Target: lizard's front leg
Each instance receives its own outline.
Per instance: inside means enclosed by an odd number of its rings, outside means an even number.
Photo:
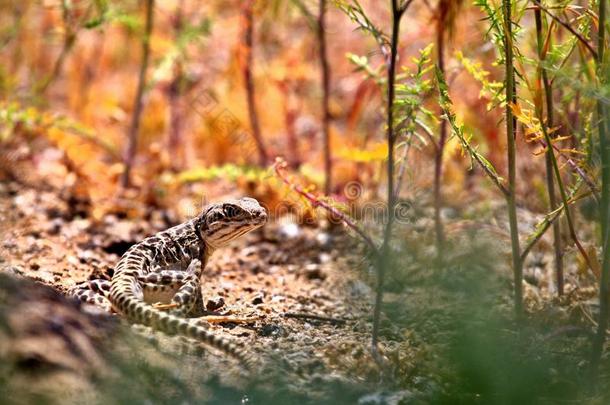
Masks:
[[[161,270],[143,275],[138,278],[142,286],[148,301],[157,302],[155,308],[163,310],[170,310],[171,313],[183,317],[200,315],[203,309],[203,301],[201,295],[200,281],[201,267],[201,261],[196,259],[191,262],[186,270]]]
[[[203,310],[200,282],[198,275],[194,274],[189,274],[182,285],[171,299],[170,306],[172,306],[171,312],[176,315],[185,317],[197,314]],[[199,304],[200,308],[196,308],[197,304]]]
[[[201,288],[200,279],[203,268],[202,262],[198,259],[191,260],[191,262],[185,272],[185,277],[184,282],[171,300],[171,304],[177,305],[177,308],[170,310],[175,314],[183,316],[194,316],[201,315],[203,308],[203,300],[201,292]]]

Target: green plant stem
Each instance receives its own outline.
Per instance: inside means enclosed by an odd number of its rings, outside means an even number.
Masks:
[[[146,82],[146,74],[150,57],[150,39],[153,27],[154,5],[154,0],[147,0],[146,5],[146,16],[145,31],[142,40],[142,56],[135,99],[134,100],[134,109],[130,126],[128,132],[128,143],[124,157],[124,170],[121,177],[120,183],[122,188],[128,187],[130,183],[130,175],[134,160],[137,148],[138,135],[143,107],[143,98]]]
[[[563,204],[566,208],[565,213],[570,235],[581,255],[591,270],[594,268],[589,257],[584,248],[578,239],[575,229],[571,213],[568,207],[568,196],[562,181],[558,163],[552,148],[548,148],[551,150],[550,157],[551,164],[560,193],[561,199]],[[541,125],[542,132],[547,145],[551,145],[551,140],[545,125]],[[538,117],[539,121],[540,117]]]
[[[565,207],[568,207],[568,198],[561,176],[558,163],[554,151],[552,141],[546,127],[543,122],[540,109],[536,108],[537,120],[541,123],[540,127],[547,147],[550,152],[547,155],[550,160],[553,172],[559,189],[562,202]],[[566,208],[565,213],[570,235],[581,255],[584,259],[588,266],[593,272],[594,266],[584,248],[578,239],[574,224],[570,210]]]
[[[540,67],[539,70],[542,78],[546,102],[546,122],[541,121],[541,125],[551,128],[553,127],[553,101],[551,84],[548,78],[547,70],[542,66],[545,59],[543,28],[543,20],[540,8],[534,9],[535,17],[537,44]],[[558,295],[563,295],[564,289],[563,262],[562,257],[561,234],[559,221],[553,221],[553,237],[554,259],[556,279],[556,283]],[[547,188],[549,199],[550,211],[554,211],[557,207],[552,161],[554,153],[550,143],[548,145],[545,160]],[[538,116],[542,116],[542,99],[536,107]]]
[[[442,253],[444,250],[445,239],[441,215],[442,201],[441,189],[442,171],[443,158],[447,134],[447,120],[441,120],[440,124],[438,145],[435,149],[434,184],[434,216],[436,241],[437,259],[440,264],[442,261]],[[445,29],[445,18],[438,16],[437,30],[436,35],[438,68],[443,76],[445,76],[444,49]]]
[[[265,167],[269,160],[269,155],[265,146],[261,132],[256,101],[254,79],[252,74],[254,37],[254,20],[253,11],[255,0],[245,0],[242,5],[243,21],[243,50],[245,54],[243,69],[243,74],[246,91],[249,119],[253,137],[256,145],[259,157],[259,163],[261,167]]]
[[[601,159],[601,176],[602,184],[600,204],[599,208],[602,252],[602,271],[599,289],[599,301],[600,309],[597,332],[593,344],[591,367],[593,384],[596,385],[599,378],[599,366],[603,352],[610,309],[610,247],[609,243],[610,219],[610,142],[608,135],[607,109],[602,99],[598,97],[597,104],[597,111],[599,142],[599,151]],[[597,58],[597,64],[598,84],[600,88],[607,83],[607,71],[604,60],[606,16],[606,0],[599,0],[599,24]]]
[[[169,128],[167,140],[167,145],[171,161],[171,169],[177,172],[184,168],[185,158],[184,153],[183,118],[181,100],[184,90],[184,70],[182,58],[177,58],[174,63],[173,72],[173,77],[170,84],[167,89],[167,95],[169,110]],[[179,0],[176,6],[173,25],[175,42],[179,41],[184,22],[183,10],[184,6],[184,0]]]
[[[542,237],[549,228],[560,216],[563,210],[567,208],[565,205],[561,204],[557,209],[547,214],[543,220],[543,225],[538,227],[538,228],[534,233],[529,236],[521,254],[521,259],[523,262],[531,250]],[[584,198],[592,195],[591,191],[586,192],[578,196],[574,196],[578,190],[578,186],[569,196],[568,202],[572,204]]]
[[[453,133],[459,140],[463,149],[467,152],[472,162],[476,162],[486,175],[502,193],[506,198],[509,192],[507,188],[503,183],[503,179],[499,176],[497,172],[490,162],[471,145],[469,139],[464,133],[463,125],[458,125],[455,114],[452,111],[451,107],[453,104],[449,96],[445,79],[437,67],[435,73],[439,89],[439,102],[445,118],[448,122],[451,128]]]
[[[319,55],[321,70],[321,76],[323,96],[322,104],[323,114],[323,119],[322,123],[323,135],[324,162],[325,180],[324,189],[327,196],[331,195],[332,189],[332,161],[330,141],[330,125],[331,117],[329,104],[330,90],[330,66],[328,60],[325,23],[326,7],[326,0],[319,0],[319,11],[317,23],[318,32]]]
[[[531,0],[539,9],[543,11],[548,15],[555,21],[575,36],[580,43],[590,52],[592,56],[596,59],[598,58],[598,54],[589,42],[580,34],[576,30],[570,26],[570,24],[563,21],[553,14],[545,7],[541,4],[539,0]]]
[[[52,72],[44,80],[39,86],[37,90],[40,94],[44,94],[53,82],[59,77],[66,59],[76,43],[77,35],[75,30],[74,23],[71,19],[70,7],[67,1],[63,0],[62,3],[62,18],[64,26],[66,32],[64,38],[63,45],[60,53],[53,66]]]
[[[503,0],[504,27],[505,75],[506,101],[506,120],[507,142],[508,178],[508,186],[507,201],[511,241],[514,283],[514,307],[517,317],[521,318],[523,311],[523,289],[522,285],[523,273],[519,241],[515,196],[516,184],[516,123],[512,112],[511,105],[516,103],[515,75],[513,63],[512,25],[511,8],[511,0]]]
[[[389,255],[390,253],[389,246],[394,219],[394,210],[396,198],[394,194],[394,147],[395,143],[394,124],[394,108],[396,68],[400,27],[400,21],[407,7],[399,7],[398,0],[392,0],[392,32],[390,48],[389,62],[387,68],[387,141],[388,149],[387,172],[387,178],[388,184],[387,189],[388,211],[383,243],[381,250],[382,253],[377,260],[377,268],[378,272],[377,283],[377,291],[374,311],[372,340],[371,342],[373,353],[377,354],[381,309],[383,294],[383,289],[385,273],[390,264]]]

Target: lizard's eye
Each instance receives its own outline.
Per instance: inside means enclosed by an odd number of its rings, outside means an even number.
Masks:
[[[237,216],[238,212],[238,210],[233,206],[229,205],[224,207],[224,212],[227,217],[231,218]]]

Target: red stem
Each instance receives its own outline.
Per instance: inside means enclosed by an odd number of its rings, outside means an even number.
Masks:
[[[298,185],[290,181],[284,172],[288,165],[287,162],[280,158],[277,158],[275,163],[273,166],[275,172],[282,181],[293,190],[308,200],[314,208],[321,207],[343,222],[347,226],[356,232],[375,254],[378,254],[378,247],[370,237],[349,217],[344,213],[326,202],[320,199],[315,195],[306,191]]]

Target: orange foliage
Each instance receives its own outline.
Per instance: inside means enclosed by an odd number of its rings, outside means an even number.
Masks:
[[[40,133],[63,152],[79,172],[98,217],[115,207],[120,196],[116,180],[122,169],[121,157],[131,116],[140,60],[144,13],[138,2],[113,2],[105,12],[78,0],[68,15],[71,26],[64,21],[60,2],[39,3],[28,0],[22,2],[21,15],[10,14],[6,4],[0,5],[0,23],[19,27],[12,37],[0,38],[7,43],[0,55],[0,100],[22,102],[53,114],[61,114],[88,129],[88,136],[79,136],[62,127],[43,128]],[[176,185],[166,180],[175,166],[166,147],[170,124],[169,86],[175,78],[180,86],[180,116],[185,168],[208,168],[225,164],[254,165],[257,151],[249,131],[247,107],[242,74],[244,59],[241,47],[239,3],[184,1],[157,2],[151,45],[151,59],[132,183],[139,189],[127,196],[144,204],[170,204]],[[322,183],[321,98],[319,65],[315,32],[301,13],[291,3],[257,1],[255,11],[255,67],[253,72],[262,131],[271,156],[282,155],[300,165],[314,183]],[[383,142],[382,101],[384,92],[371,80],[358,73],[345,54],[366,55],[374,67],[385,63],[373,40],[360,33],[342,13],[331,7],[328,14],[328,40],[331,71],[331,134],[336,192],[341,192],[342,186],[355,179],[374,186],[384,181],[378,169],[388,153]],[[448,68],[451,92],[456,94],[456,110],[497,167],[501,167],[503,142],[497,131],[501,110],[487,111],[488,100],[479,98],[479,83],[460,71],[460,65],[450,60]],[[410,57],[435,39],[431,9],[415,1],[406,18],[401,40],[400,65],[414,67]],[[473,37],[482,42],[486,27],[477,8],[465,6],[460,15],[475,24],[458,24],[453,35],[453,45],[469,52]],[[36,94],[36,86],[48,76],[61,54],[68,27],[77,36],[73,46],[68,50],[61,70],[44,95]],[[447,150],[447,183],[463,183],[466,165],[461,154]],[[389,10],[370,0],[361,2],[374,22],[387,32],[389,27]],[[237,180],[241,192],[276,199],[268,183],[255,187],[248,179]],[[408,168],[420,176],[412,181],[426,183],[431,166],[427,159],[410,159]],[[487,49],[476,56],[485,66],[491,66],[495,55]],[[183,33],[175,33],[177,9],[182,3]],[[176,79],[176,62],[180,61],[180,76]],[[433,111],[434,96],[425,103]]]

